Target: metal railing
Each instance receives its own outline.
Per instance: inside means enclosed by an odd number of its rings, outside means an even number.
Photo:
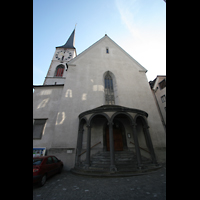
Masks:
[[[139,148],[149,153],[150,155],[151,153],[149,151],[139,146]],[[130,141],[130,144],[131,142],[134,146],[135,144],[134,143]]]
[[[91,149],[101,143],[101,141],[97,143],[90,148]],[[80,154],[77,156],[81,156],[81,155],[87,152],[87,150],[84,151]]]

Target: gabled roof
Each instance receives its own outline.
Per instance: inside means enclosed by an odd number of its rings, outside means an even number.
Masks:
[[[75,49],[74,45],[75,43],[75,28],[67,41],[64,45],[56,47],[57,48],[70,48]]]
[[[106,38],[107,38],[112,42],[120,49],[130,58],[142,69],[140,70],[146,73],[147,71],[147,69],[145,68],[131,56],[123,49],[109,37],[108,37],[106,33],[104,37],[103,37],[92,45],[82,52],[80,54],[70,61],[69,61],[68,65],[73,64],[73,62],[89,51],[91,48],[95,46],[99,43]]]
[[[149,86],[150,84],[151,89],[155,89],[155,87],[156,87],[158,83],[157,83],[160,77],[165,77],[166,79],[166,75],[157,75],[157,76],[153,81],[149,81]]]

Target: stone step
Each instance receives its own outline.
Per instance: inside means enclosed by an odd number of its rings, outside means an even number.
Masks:
[[[115,152],[115,155],[136,155],[134,153],[130,151],[125,151],[127,152]],[[109,156],[110,154],[110,152],[100,152],[95,155],[98,155]]]
[[[118,162],[135,161],[138,159],[130,158],[115,158],[115,161]],[[110,161],[110,158],[98,158],[100,159],[94,158],[96,159],[91,159],[92,161],[97,162],[106,162]],[[149,160],[144,160],[144,161],[148,161]],[[143,161],[143,159],[141,160]]]
[[[122,152],[118,153],[115,152],[115,155],[118,156],[132,156],[136,155],[132,152],[128,152],[120,153]],[[110,156],[110,152],[100,152],[94,155],[99,156],[106,156],[104,157]]]
[[[115,164],[117,165],[124,166],[122,165],[126,166],[130,165],[131,166],[136,164],[136,158],[133,153],[134,152],[127,151],[121,152],[115,152]],[[95,166],[108,167],[109,169],[110,165],[110,152],[98,152],[95,156],[94,154],[91,160],[92,160],[92,166]]]
[[[136,162],[133,161],[129,162],[122,162],[124,163],[115,162],[115,165],[124,166],[132,165],[136,165],[138,163]],[[110,167],[110,162],[97,162],[99,163],[95,162],[97,163],[93,162],[92,161],[91,165],[100,166],[109,165]]]
[[[133,171],[137,169],[137,162],[136,155],[131,151],[117,151],[119,152],[115,152],[115,164],[118,170],[121,171]],[[89,169],[92,170],[109,170],[110,166],[110,152],[106,151],[107,152],[99,152],[92,156],[91,159],[91,165]],[[146,164],[147,163],[151,163],[150,160],[142,156],[142,163]]]
[[[114,171],[110,171],[110,152],[106,151],[107,152],[99,152],[93,155],[90,160],[91,160],[90,166],[87,169],[83,161],[80,165],[80,166],[72,170],[72,172],[83,175],[107,176],[122,176],[127,175],[127,176],[136,174],[137,175],[147,171],[151,171],[156,169],[159,167],[154,165],[156,164],[152,164],[151,160],[143,156],[141,156],[142,162],[142,169],[138,169],[137,163],[137,159],[135,153],[132,151],[123,151],[115,152],[115,164],[117,171],[113,172]]]
[[[115,158],[136,158],[136,156],[134,155],[129,154],[125,155],[115,155]],[[92,158],[99,158],[97,159],[102,158],[110,158],[110,155],[93,155]]]
[[[122,161],[133,160],[137,160],[135,158],[131,157],[115,157],[115,161]],[[106,158],[102,157],[98,158],[100,157],[94,157],[90,160],[95,161],[110,161],[110,158]]]

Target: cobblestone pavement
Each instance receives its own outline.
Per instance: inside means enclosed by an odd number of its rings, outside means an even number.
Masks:
[[[46,184],[42,187],[38,187],[37,185],[33,185],[33,200],[96,200],[125,200],[129,199],[138,200],[166,200],[166,164],[160,169],[145,175],[126,177],[107,177],[94,177],[75,175],[70,172],[63,172],[52,177],[47,180]]]

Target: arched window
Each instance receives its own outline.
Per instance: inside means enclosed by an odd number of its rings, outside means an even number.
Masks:
[[[105,86],[105,104],[110,105],[114,105],[115,103],[114,93],[113,84],[113,80],[109,72],[110,71],[108,71],[105,76],[104,80]]]
[[[58,77],[62,77],[63,76],[64,68],[65,68],[64,65],[58,65],[55,72],[55,76]]]

